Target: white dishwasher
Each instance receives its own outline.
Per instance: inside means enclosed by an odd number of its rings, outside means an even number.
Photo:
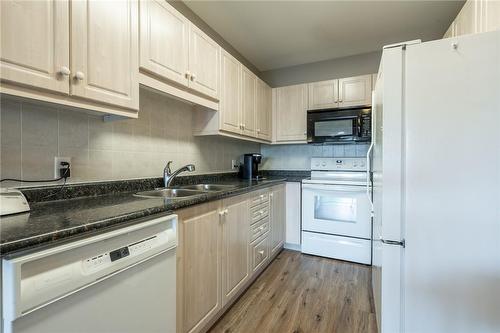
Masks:
[[[91,237],[44,250],[18,256],[8,257],[3,260],[2,295],[4,333],[104,333],[151,332],[174,333],[176,328],[176,271],[177,215],[170,215],[152,219]]]

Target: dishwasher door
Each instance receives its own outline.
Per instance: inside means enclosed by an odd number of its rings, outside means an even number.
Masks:
[[[135,224],[110,232],[42,251],[3,260],[3,316],[5,333],[74,333],[104,333],[151,332],[174,333],[176,329],[176,268],[177,218],[174,214]]]

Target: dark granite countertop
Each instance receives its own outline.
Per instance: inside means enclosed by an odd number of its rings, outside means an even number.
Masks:
[[[0,255],[4,255],[22,250],[30,249],[42,246],[53,245],[59,242],[99,231],[105,231],[120,224],[155,214],[172,212],[178,209],[245,193],[275,185],[284,182],[287,177],[277,177],[273,175],[262,181],[243,181],[232,177],[221,179],[216,183],[236,185],[236,187],[225,191],[217,192],[211,192],[194,197],[176,200],[159,198],[149,198],[137,197],[133,195],[138,189],[124,186],[130,192],[114,192],[107,194],[98,193],[88,197],[64,197],[60,198],[54,187],[49,190],[57,194],[59,200],[47,201],[30,199],[31,212],[27,213],[2,217],[0,228]],[[25,190],[28,198],[38,196],[41,200],[45,197],[33,190]],[[149,188],[156,183],[146,179]],[[81,191],[76,185],[71,193]],[[142,186],[139,190],[149,189]]]

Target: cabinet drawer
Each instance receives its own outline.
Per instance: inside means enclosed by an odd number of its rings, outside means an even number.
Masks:
[[[269,218],[265,218],[258,222],[253,225],[252,226],[250,232],[250,241],[252,242],[268,232],[269,228]]]
[[[252,208],[256,206],[260,205],[269,201],[269,193],[267,192],[261,192],[260,194],[251,198],[251,203],[250,205]]]
[[[251,220],[251,224],[253,224],[259,221],[264,218],[269,216],[269,204],[267,203],[262,204],[262,205],[251,208],[251,214],[250,212]]]
[[[252,267],[253,271],[259,270],[258,269],[262,266],[263,266],[265,262],[269,257],[268,235],[264,237],[260,240],[254,243],[252,247]]]

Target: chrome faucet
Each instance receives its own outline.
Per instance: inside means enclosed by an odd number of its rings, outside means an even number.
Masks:
[[[164,185],[165,187],[169,187],[173,181],[176,176],[182,172],[187,171],[191,172],[195,171],[195,165],[191,164],[186,165],[180,168],[173,172],[171,170],[170,166],[173,161],[169,161],[165,167],[164,170]]]

